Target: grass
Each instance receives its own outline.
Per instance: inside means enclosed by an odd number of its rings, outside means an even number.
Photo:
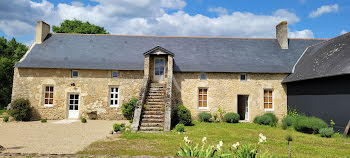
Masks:
[[[5,109],[1,109],[0,111],[0,115],[4,113],[5,112],[7,111]]]
[[[258,143],[258,134],[263,133],[267,138],[267,143],[263,144],[262,148],[263,152],[267,151],[271,154],[278,157],[288,157],[288,149],[287,142],[285,139],[286,135],[290,135],[294,138],[291,143],[292,157],[348,157],[350,154],[350,138],[342,138],[338,133],[332,138],[324,138],[317,135],[304,134],[295,131],[291,127],[286,130],[282,130],[281,127],[275,127],[265,126],[249,123],[239,123],[235,124],[221,123],[205,123],[195,122],[195,126],[185,126],[186,133],[182,134],[178,134],[174,132],[164,133],[136,133],[126,132],[116,140],[108,140],[98,141],[91,144],[82,151],[78,152],[80,154],[113,155],[128,155],[132,156],[137,155],[168,156],[174,156],[175,152],[179,149],[179,144],[183,142],[183,137],[188,136],[190,140],[196,143],[200,143],[203,137],[206,136],[209,144],[216,146],[221,139],[224,143],[224,147],[228,148],[234,143],[238,142],[242,145],[247,143],[254,144]]]

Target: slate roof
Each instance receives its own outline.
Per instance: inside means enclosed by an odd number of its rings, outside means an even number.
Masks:
[[[159,46],[174,54],[174,72],[243,72],[266,73],[291,73],[294,65],[307,46],[317,43],[321,40],[289,39],[289,49],[285,50],[281,49],[276,39],[233,38],[197,37],[137,36],[113,35],[92,35],[70,34],[50,34],[42,44],[36,44],[22,61],[16,64],[15,67],[24,68],[54,68],[77,69],[93,69],[116,70],[143,70],[144,58],[143,54],[153,48]]]
[[[295,66],[294,73],[291,74],[283,81],[284,83],[297,81],[311,79],[342,75],[346,74],[350,74],[350,33],[345,34],[324,42],[309,47],[307,51],[304,54],[299,61]]]

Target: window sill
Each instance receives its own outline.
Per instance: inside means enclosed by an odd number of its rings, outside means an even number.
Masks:
[[[54,105],[49,104],[45,104],[44,107],[53,107]]]
[[[210,109],[208,108],[198,108],[199,110],[208,111]]]
[[[275,110],[273,109],[264,109],[264,111],[266,111],[271,112]]]
[[[118,105],[110,105],[110,108],[118,108],[120,106]]]

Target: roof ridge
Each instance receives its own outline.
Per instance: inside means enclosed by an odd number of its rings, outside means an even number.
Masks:
[[[344,36],[348,34],[350,34],[350,32],[347,32],[347,33],[339,35],[330,39],[326,39],[323,41],[312,45],[306,48],[310,48],[324,43],[335,39],[339,37]]]
[[[91,35],[104,36],[102,35],[109,36],[118,36],[135,37],[166,37],[183,38],[219,38],[236,39],[277,39],[275,38],[262,38],[244,37],[219,37],[201,36],[166,36],[148,35],[127,35],[109,34],[88,34],[70,33],[52,33],[50,34],[63,35]],[[305,40],[328,40],[326,39],[322,39],[304,38],[290,38],[288,39]]]

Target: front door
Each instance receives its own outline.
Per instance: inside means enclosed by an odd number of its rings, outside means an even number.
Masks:
[[[248,121],[249,119],[249,109],[248,100],[249,96],[247,95],[238,95],[238,113],[240,116],[240,120],[244,120]]]
[[[157,58],[159,59],[155,58],[157,59],[154,59],[154,80],[155,82],[159,82],[164,81],[165,67],[165,60],[163,59]]]
[[[79,116],[79,94],[70,94],[69,96],[68,109],[69,113],[68,111],[68,118],[78,118]]]

